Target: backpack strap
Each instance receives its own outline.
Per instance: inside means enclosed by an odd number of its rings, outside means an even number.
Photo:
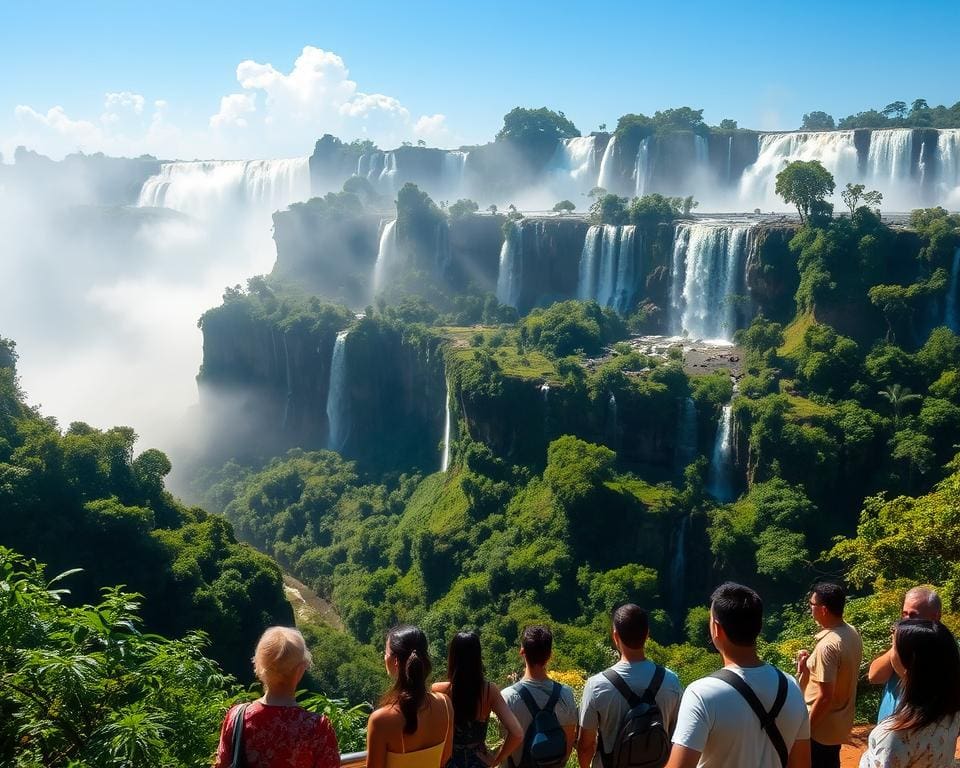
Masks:
[[[244,703],[239,706],[236,711],[232,720],[232,755],[231,768],[241,768],[246,765],[245,758],[243,754],[243,741],[244,715],[249,703]]]
[[[601,673],[627,701],[630,708],[632,709],[642,703],[642,699],[629,687],[623,677],[609,667]]]
[[[783,708],[787,695],[787,683],[786,678],[780,670],[776,669],[778,677],[778,690],[773,706],[769,712],[766,711],[753,690],[740,676],[727,669],[721,669],[711,675],[733,687],[745,700],[759,719],[761,727],[766,733],[778,755],[781,765],[786,768],[788,760],[788,751],[782,735],[776,725],[775,719]]]
[[[559,700],[562,692],[562,686],[558,681],[553,681],[553,686],[549,698],[542,711],[554,712],[555,707]]]
[[[655,704],[655,698],[665,678],[665,667],[656,664],[654,673],[651,682],[641,698],[641,700],[649,705]]]
[[[525,685],[521,682],[517,688],[518,693],[530,712],[531,717],[535,719],[537,714],[541,711],[541,707],[537,704],[535,699]]]

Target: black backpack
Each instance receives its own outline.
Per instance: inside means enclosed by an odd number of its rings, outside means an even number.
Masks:
[[[601,741],[601,759],[605,768],[661,768],[666,765],[670,752],[671,746],[662,715],[655,699],[665,676],[665,668],[657,664],[651,682],[641,697],[637,695],[620,675],[612,669],[605,670],[602,674],[628,702],[629,708],[610,752],[605,752]]]
[[[522,758],[518,768],[560,768],[566,762],[567,752],[566,734],[560,724],[554,711],[562,691],[562,685],[554,681],[550,696],[543,708],[538,706],[533,696],[522,682],[516,689],[532,716],[532,724],[527,728],[524,739]]]

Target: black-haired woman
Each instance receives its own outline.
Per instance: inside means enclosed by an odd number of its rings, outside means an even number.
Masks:
[[[485,678],[479,636],[474,632],[460,632],[451,640],[448,651],[447,682],[435,683],[432,691],[450,696],[454,713],[453,751],[449,768],[485,768],[498,765],[519,747],[523,739],[523,732],[518,720],[508,707],[497,687]],[[486,747],[487,728],[491,711],[497,716],[506,731],[505,740],[495,755],[491,754]]]
[[[453,709],[447,696],[429,692],[427,683],[432,669],[429,655],[427,638],[419,628],[412,626],[399,626],[390,630],[386,639],[384,658],[385,666],[394,683],[368,721],[367,744],[367,768],[439,768],[447,763],[451,754]]]
[[[870,734],[867,751],[861,759],[860,768],[939,768],[952,765],[960,724],[960,655],[955,638],[943,624],[927,620],[911,619],[898,622],[894,637],[892,663],[901,680],[899,702],[892,716],[882,721]]]

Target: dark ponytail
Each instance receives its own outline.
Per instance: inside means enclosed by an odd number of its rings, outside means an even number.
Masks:
[[[475,718],[485,687],[485,681],[480,640],[478,634],[472,631],[464,631],[456,634],[450,643],[448,652],[447,676],[450,683],[450,691],[454,712],[455,721],[459,726]]]
[[[398,706],[404,718],[404,733],[410,734],[416,732],[418,725],[418,713],[426,698],[427,692],[427,682],[432,669],[429,655],[427,638],[421,630],[415,626],[405,625],[392,628],[387,634],[387,645],[397,664],[397,679],[380,704]]]

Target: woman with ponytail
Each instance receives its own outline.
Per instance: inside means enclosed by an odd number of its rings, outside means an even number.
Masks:
[[[432,693],[427,687],[431,669],[427,638],[419,628],[412,626],[399,626],[390,630],[386,639],[384,658],[385,666],[394,683],[382,700],[381,705],[369,718],[367,740],[367,768],[441,768],[451,757],[453,729],[453,709],[449,700],[445,695]]]
[[[485,678],[479,637],[475,631],[457,633],[448,647],[447,682],[434,683],[433,691],[450,696],[454,712],[453,756],[448,768],[487,768],[498,765],[522,745],[523,731],[519,722],[504,700],[498,688]],[[491,711],[495,713],[507,733],[504,742],[495,754],[490,753],[486,746],[487,727]]]

